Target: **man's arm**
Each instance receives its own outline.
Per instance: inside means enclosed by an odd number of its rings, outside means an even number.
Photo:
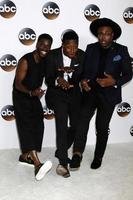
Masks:
[[[23,82],[24,78],[26,77],[28,66],[26,59],[22,59],[24,58],[20,59],[20,60],[18,64],[16,71],[15,84],[16,89],[27,94],[29,94],[29,90],[24,86],[22,82]]]
[[[26,59],[23,58],[21,59],[20,60],[17,67],[15,81],[15,85],[16,89],[22,92],[30,95],[31,96],[36,96],[40,97],[44,94],[44,90],[43,90],[40,88],[36,88],[35,90],[31,91],[29,91],[23,83],[23,81],[26,76],[28,68],[28,64]]]
[[[124,47],[122,50],[122,72],[120,77],[117,81],[116,79],[116,84],[117,86],[121,86],[123,85],[132,79],[132,69],[130,55],[129,55],[127,47]]]

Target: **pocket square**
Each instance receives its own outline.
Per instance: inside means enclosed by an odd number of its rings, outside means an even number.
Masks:
[[[120,61],[122,57],[120,55],[116,55],[113,59],[113,61]]]
[[[74,64],[74,68],[75,67],[79,66],[78,62],[77,64]]]

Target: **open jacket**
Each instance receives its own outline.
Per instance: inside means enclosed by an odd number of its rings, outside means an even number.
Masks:
[[[66,92],[69,92],[70,95],[75,95],[79,96],[80,90],[79,83],[81,79],[81,76],[83,69],[84,53],[85,52],[80,49],[79,48],[76,57],[73,59],[71,61],[70,67],[73,67],[75,70],[72,75],[70,79],[69,77],[69,83],[74,85],[74,88],[71,89],[67,91],[65,91],[59,87],[57,86],[56,79],[59,77],[63,77],[63,72],[59,72],[58,69],[58,68],[62,67],[67,67],[65,66],[64,66],[63,61],[62,49],[61,47],[56,49],[51,50],[51,51],[47,57],[46,62],[46,67],[45,82],[47,86],[46,98],[46,102],[48,103],[52,101],[57,101],[61,98],[66,98]]]
[[[132,73],[131,60],[126,46],[121,45],[113,42],[108,54],[107,57],[105,65],[105,72],[108,74],[112,75],[112,76],[116,81],[116,85],[115,87],[113,86],[103,88],[103,93],[108,101],[111,103],[116,104],[120,102],[121,102],[122,97],[121,96],[121,86],[123,85],[132,79]],[[98,69],[99,65],[100,51],[100,46],[98,42],[92,44],[89,44],[87,47],[85,54],[85,59],[84,66],[83,77],[81,78],[89,79],[91,84],[97,79]],[[93,90],[89,92],[93,92]]]

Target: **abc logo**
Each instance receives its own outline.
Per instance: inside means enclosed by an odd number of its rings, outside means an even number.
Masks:
[[[131,136],[133,136],[133,126],[131,126],[130,131]]]
[[[17,65],[17,61],[15,57],[9,54],[7,54],[3,56],[0,58],[0,67],[4,70],[8,72],[14,70],[14,69]]]
[[[34,31],[32,29],[28,28],[26,28],[22,29],[19,33],[19,36],[18,36],[21,43],[25,45],[29,45],[33,44],[36,39],[36,35]]]
[[[133,22],[133,7],[129,7],[126,9],[125,10],[123,14],[123,17],[126,22],[130,24],[132,24]]]
[[[0,5],[0,15],[5,18],[10,18],[14,16],[16,12],[16,7],[14,3],[11,1],[5,0],[1,2]]]
[[[100,9],[95,5],[93,4],[91,4],[87,6],[84,11],[84,14],[87,20],[92,21],[98,18],[99,18],[101,13],[100,14]]]
[[[13,106],[12,105],[8,105],[4,107],[3,107],[1,111],[1,114],[2,118],[8,121],[11,121],[15,119],[14,110]]]
[[[50,109],[45,106],[43,108],[44,118],[48,119],[49,120],[54,118],[54,111]]]
[[[57,4],[53,2],[49,2],[47,3],[43,6],[42,11],[43,15],[48,19],[52,20],[57,18],[60,13],[60,10]]]
[[[131,107],[128,103],[124,102],[120,104],[119,104],[117,108],[117,112],[119,116],[123,117],[127,116],[130,112],[131,111]]]

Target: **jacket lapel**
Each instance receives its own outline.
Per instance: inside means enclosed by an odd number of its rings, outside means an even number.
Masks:
[[[114,42],[110,48],[109,52],[107,56],[105,68],[105,71],[110,72],[112,72],[113,66],[113,57],[115,57],[117,50],[115,44]]]

